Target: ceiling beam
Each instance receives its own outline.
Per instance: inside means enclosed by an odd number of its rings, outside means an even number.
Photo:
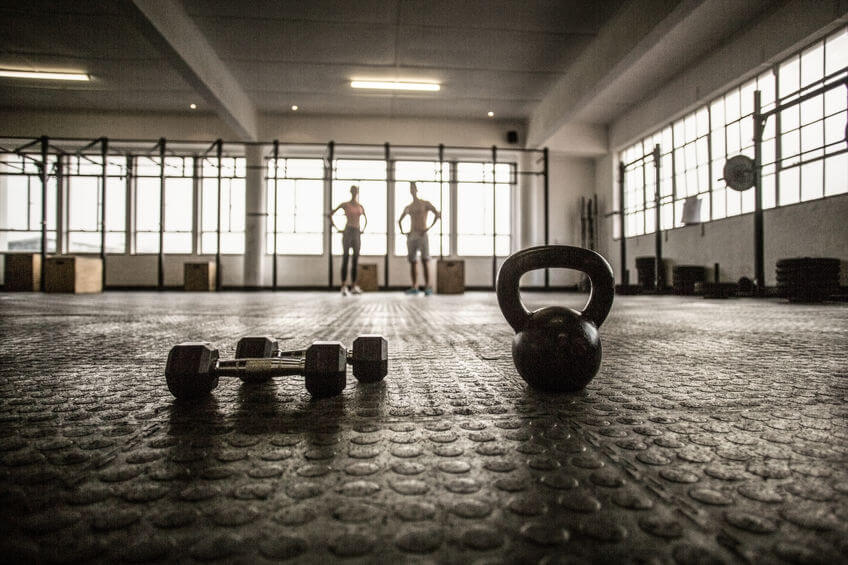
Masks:
[[[531,146],[550,145],[563,136],[559,133],[573,124],[590,124],[607,125],[627,110],[724,40],[771,4],[774,0],[631,0],[622,7],[553,87],[530,117],[527,142]]]
[[[132,0],[127,3],[127,11],[139,29],[154,46],[159,49],[171,64],[219,116],[244,141],[256,141],[258,137],[258,115],[252,100],[215,52],[205,37],[184,9],[181,3],[167,0]]]
[[[565,125],[572,120],[578,108],[595,96],[605,80],[609,80],[647,50],[647,46],[655,43],[662,34],[657,28],[658,23],[668,18],[669,13],[681,10],[677,0],[631,0],[623,5],[554,85],[530,117],[528,132],[528,145],[533,146],[545,145]],[[690,8],[698,0],[683,0],[683,4]]]

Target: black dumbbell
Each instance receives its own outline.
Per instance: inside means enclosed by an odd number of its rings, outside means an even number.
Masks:
[[[206,342],[190,342],[177,345],[169,352],[165,373],[168,388],[177,399],[198,398],[207,394],[217,387],[219,376],[239,377],[246,382],[261,382],[274,377],[293,375],[304,375],[308,392],[315,397],[326,397],[339,395],[346,386],[347,351],[340,342],[314,342],[299,358],[267,357],[219,360],[219,351]]]
[[[388,369],[388,347],[387,340],[379,335],[368,334],[359,336],[354,340],[352,349],[347,352],[347,361],[353,368],[353,374],[360,382],[371,383],[380,381],[386,376]],[[275,338],[268,336],[253,336],[240,338],[236,348],[236,358],[256,358],[261,357],[284,358],[300,358],[305,354],[306,350],[281,351]]]

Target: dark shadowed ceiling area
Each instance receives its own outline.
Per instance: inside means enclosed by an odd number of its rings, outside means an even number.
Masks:
[[[295,1],[253,1],[185,0],[181,6],[260,112],[287,112],[294,103],[305,113],[464,118],[483,118],[489,110],[504,118],[526,118],[540,99],[620,5],[620,0],[599,1],[479,0],[471,2],[421,0]],[[70,2],[4,2],[0,8],[0,65],[7,67],[76,69],[92,74],[93,81],[84,85],[0,81],[0,104],[7,107],[128,111],[185,111],[191,102],[201,103],[194,89],[138,28],[123,1],[77,0]],[[431,80],[442,84],[439,95],[354,92],[349,85],[351,78]]]

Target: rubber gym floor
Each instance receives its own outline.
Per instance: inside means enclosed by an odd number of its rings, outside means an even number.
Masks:
[[[605,357],[599,374],[583,393],[547,396],[528,389],[513,367],[510,352],[511,333],[491,293],[423,297],[381,292],[346,299],[333,293],[107,293],[100,295],[1,294],[0,304],[0,560],[11,562],[156,561],[411,563],[848,563],[848,308],[845,304],[797,305],[774,299],[709,301],[692,297],[618,297],[601,332]],[[381,333],[389,340],[390,371],[382,385],[358,385],[350,372],[343,396],[311,402],[298,376],[252,386],[225,379],[208,399],[195,403],[175,403],[166,388],[163,372],[169,347],[182,341],[209,340],[230,358],[241,335],[271,334],[293,348],[324,338],[351,342],[359,333]],[[526,293],[528,305],[582,305],[583,295]]]

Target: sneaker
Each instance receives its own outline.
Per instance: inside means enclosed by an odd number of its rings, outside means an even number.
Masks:
[[[341,292],[342,296],[347,296],[351,293],[350,292],[349,288],[345,285],[344,284],[341,288]]]
[[[357,285],[353,285],[351,289],[351,293],[355,295],[361,294],[362,292],[361,288]]]
[[[433,294],[433,289],[430,287],[426,287],[424,290],[424,294],[427,296],[429,296]]]
[[[419,291],[418,290],[416,287],[411,287],[405,290],[405,294],[410,295],[417,295]]]

